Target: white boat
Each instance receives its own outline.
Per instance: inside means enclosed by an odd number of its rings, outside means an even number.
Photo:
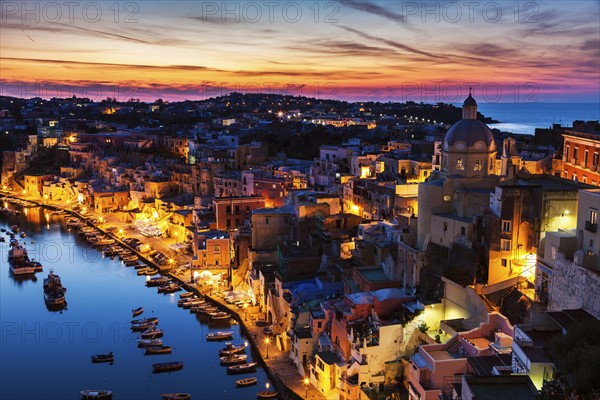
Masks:
[[[84,399],[108,399],[112,398],[112,391],[108,390],[83,390],[80,392]]]
[[[218,332],[212,332],[207,334],[206,336],[206,340],[209,341],[214,341],[227,340],[232,339],[234,332],[232,331],[220,331]]]

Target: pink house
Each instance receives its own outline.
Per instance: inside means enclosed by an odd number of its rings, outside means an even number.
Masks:
[[[480,324],[480,326],[469,331],[459,332],[445,343],[420,346],[418,351],[410,360],[409,383],[409,400],[438,400],[441,393],[451,390],[452,384],[460,381],[462,375],[469,372],[467,357],[491,355],[509,351],[515,331],[507,318],[497,312],[487,314],[487,321]]]

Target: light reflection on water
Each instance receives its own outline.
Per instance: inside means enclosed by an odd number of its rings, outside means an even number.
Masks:
[[[225,344],[205,342],[205,333],[226,329],[234,330],[234,344],[245,342],[235,321],[210,321],[177,307],[178,294],[163,295],[144,285],[145,277],[137,275],[133,268],[126,267],[116,259],[104,258],[78,235],[61,224],[62,217],[51,216],[49,225],[42,208],[33,208],[18,216],[0,215],[0,228],[8,229],[16,223],[27,233],[25,240],[30,256],[44,264],[44,272],[38,273],[36,280],[16,281],[10,274],[7,261],[8,241],[0,244],[0,316],[2,327],[0,346],[0,399],[78,399],[81,389],[111,389],[114,399],[160,399],[160,394],[170,392],[190,392],[195,399],[241,399],[256,398],[256,392],[268,381],[262,368],[249,375],[227,376],[225,367],[219,366],[218,351]],[[164,344],[174,347],[172,355],[144,356],[144,350],[137,347],[137,334],[130,331],[131,310],[140,306],[145,307],[143,316],[159,316],[159,327],[165,331]],[[43,300],[42,281],[53,268],[67,289],[67,309],[57,312],[48,311]],[[152,363],[181,360],[186,364],[181,371],[163,374],[152,374]],[[114,352],[114,364],[91,364],[90,355]],[[258,386],[236,389],[235,380],[251,376],[259,377]]]

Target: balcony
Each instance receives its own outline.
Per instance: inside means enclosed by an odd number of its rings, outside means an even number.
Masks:
[[[592,223],[589,221],[585,221],[585,230],[595,233],[597,232],[598,224],[596,223]]]

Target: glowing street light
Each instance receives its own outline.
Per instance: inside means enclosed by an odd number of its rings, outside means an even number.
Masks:
[[[305,392],[305,398],[308,399],[308,392],[309,378],[307,377],[304,378]]]
[[[266,348],[266,359],[270,358],[269,357],[269,352],[268,354],[270,340],[267,336],[267,338],[265,338]]]

